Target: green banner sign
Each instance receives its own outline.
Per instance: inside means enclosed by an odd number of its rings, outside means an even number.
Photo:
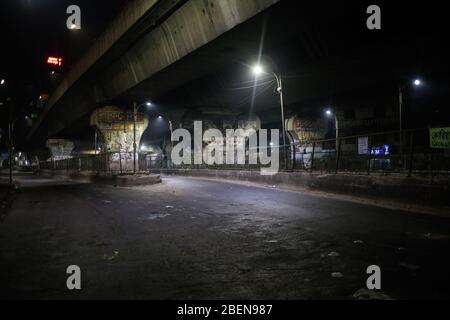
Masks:
[[[430,147],[433,148],[450,148],[450,128],[430,128]]]

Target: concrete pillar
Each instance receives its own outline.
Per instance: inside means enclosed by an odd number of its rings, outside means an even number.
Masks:
[[[50,151],[52,160],[56,161],[61,160],[67,159],[72,157],[72,150],[73,152],[75,146],[73,141],[65,139],[50,139],[46,141],[46,146]]]
[[[132,110],[128,110],[115,106],[106,106],[95,110],[91,116],[91,124],[99,134],[99,137],[103,142],[102,153],[107,154],[106,158],[108,169],[113,172],[128,171],[133,171],[133,121],[134,118]],[[139,147],[141,138],[148,125],[148,119],[144,113],[138,111],[136,126],[136,135],[137,153],[139,153]],[[138,159],[138,154],[135,158]]]

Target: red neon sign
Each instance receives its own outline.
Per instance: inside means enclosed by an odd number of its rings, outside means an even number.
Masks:
[[[61,67],[62,65],[62,58],[58,57],[54,57],[50,56],[47,60],[47,64],[56,66]]]

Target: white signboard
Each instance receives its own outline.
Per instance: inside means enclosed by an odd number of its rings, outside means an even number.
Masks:
[[[368,137],[359,137],[358,140],[358,154],[361,155],[367,155],[368,153]]]

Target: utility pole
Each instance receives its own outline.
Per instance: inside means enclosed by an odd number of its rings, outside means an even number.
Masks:
[[[279,79],[279,86],[278,90],[280,95],[280,104],[281,110],[282,126],[283,142],[284,148],[283,146],[284,151],[285,165],[285,169],[287,169],[287,157],[286,138],[285,124],[284,105],[283,94],[282,79],[280,74]],[[290,147],[289,150],[290,152]]]
[[[257,65],[253,67],[253,72],[255,76],[259,76],[261,74],[271,74],[275,79],[277,84],[277,88],[276,90],[280,97],[281,118],[282,126],[282,128],[283,148],[279,148],[283,150],[284,158],[284,168],[287,169],[287,156],[285,124],[284,108],[283,93],[283,86],[282,75],[274,72],[266,73],[260,65]]]
[[[97,142],[97,132],[95,128],[94,141],[94,155],[97,155],[97,149],[98,151]]]
[[[283,90],[283,86],[281,74],[277,75],[276,73],[272,73],[275,78],[277,82],[277,91],[280,96],[281,119],[282,123],[282,132],[283,146],[282,151],[283,149],[284,163],[284,168],[287,169],[287,150],[286,141],[285,122],[284,109]]]
[[[336,139],[336,152],[338,149],[340,144],[339,143],[339,121],[337,116],[337,112],[335,112],[335,125],[336,135],[335,133]]]
[[[14,126],[16,122],[20,119],[20,115],[17,119],[13,120],[12,119],[12,111],[10,106],[8,129],[9,137],[9,188],[12,188],[13,184],[13,161],[14,159],[13,154],[15,149],[14,146],[14,141],[13,137],[14,133]]]
[[[400,146],[399,149],[400,161],[400,165],[403,165],[403,139],[402,118],[403,98],[403,92],[401,87],[399,87],[399,142]]]
[[[170,170],[172,167],[172,160],[173,144],[173,139],[172,141],[173,133],[173,125],[171,120],[168,121],[169,125],[170,132],[171,134],[171,139],[170,137],[171,143],[171,147],[170,162],[169,161],[170,165]]]
[[[12,173],[13,165],[13,152],[14,148],[13,147],[12,132],[12,128],[11,113],[10,115],[10,119],[8,127],[9,131],[9,188],[12,189],[13,183],[13,177]]]
[[[137,149],[136,138],[136,132],[137,114],[137,103],[135,102],[133,102],[133,174],[136,174],[136,153]]]
[[[400,165],[404,166],[403,165],[404,161],[403,160],[403,103],[404,97],[403,90],[407,88],[405,83],[405,85],[399,87],[398,93],[399,93],[398,97],[399,107],[399,140],[400,146],[399,150],[400,160]],[[415,79],[412,83],[415,87],[419,87],[422,85],[422,81],[419,79]]]

